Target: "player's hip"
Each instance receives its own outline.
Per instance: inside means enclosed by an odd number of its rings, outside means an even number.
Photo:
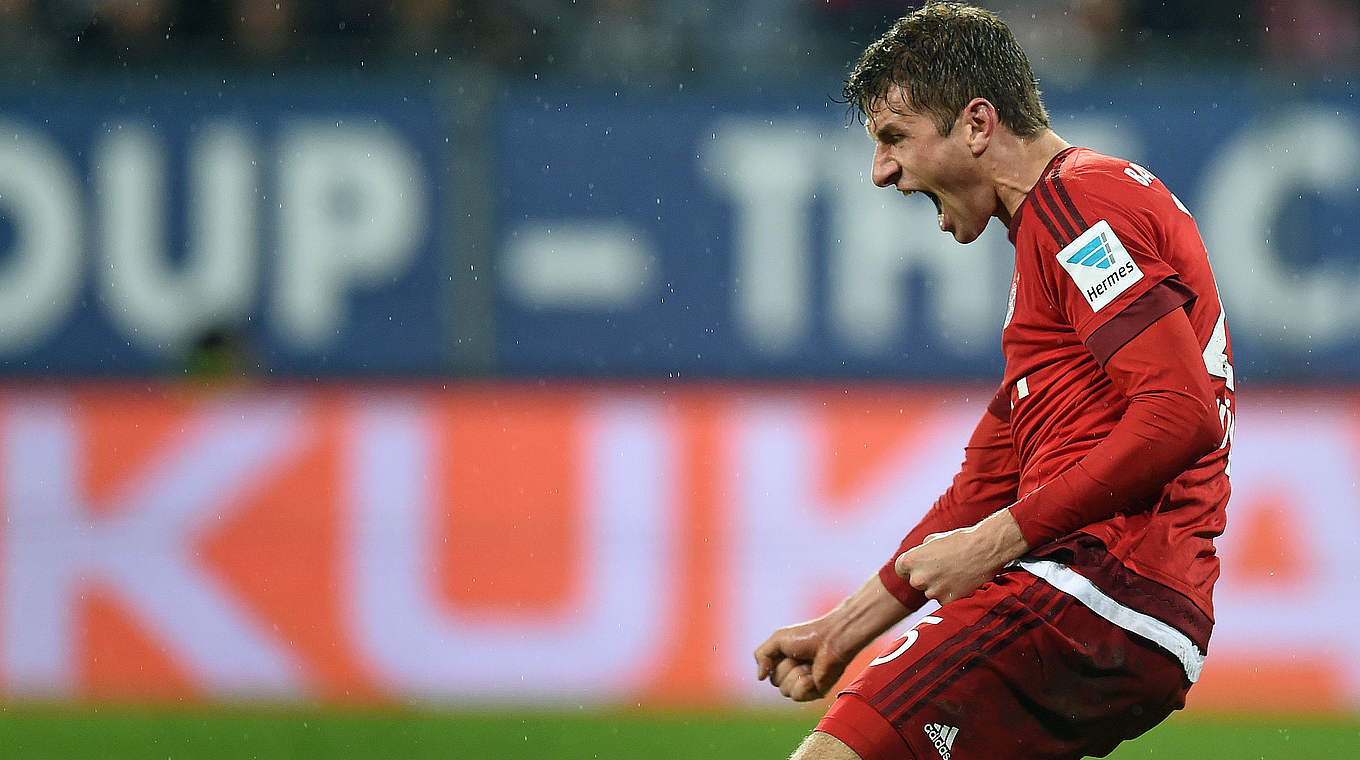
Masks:
[[[1155,643],[1108,621],[1065,590],[1026,570],[1012,568],[968,597],[941,607],[883,650],[847,689],[849,706],[833,707],[826,725],[833,735],[851,719],[879,730],[862,730],[862,735],[897,735],[916,757],[1007,757],[1022,747],[1024,757],[1080,757],[1084,754],[1102,754],[1120,741],[1143,732],[1182,705],[1189,685],[1180,663]],[[878,748],[870,754],[892,755]],[[887,734],[879,720],[893,729]]]

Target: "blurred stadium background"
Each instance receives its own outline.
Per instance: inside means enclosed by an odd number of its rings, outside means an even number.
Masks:
[[[785,757],[822,709],[785,705],[754,683],[750,650],[777,625],[817,614],[871,572],[946,483],[995,380],[1011,250],[999,228],[965,249],[935,231],[930,207],[871,187],[868,138],[832,98],[857,51],[912,5],[881,0],[736,0],[714,5],[656,0],[49,0],[3,0],[0,12],[0,755],[19,758],[140,757]],[[1241,405],[1214,648],[1187,711],[1115,757],[1360,758],[1360,496],[1360,103],[1360,10],[1348,0],[1017,0],[992,2],[1029,49],[1059,134],[1147,165],[1194,211],[1210,249],[1235,339]]]

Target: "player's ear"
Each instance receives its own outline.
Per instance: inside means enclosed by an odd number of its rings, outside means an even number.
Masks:
[[[994,106],[984,98],[974,98],[965,106],[960,115],[961,125],[964,129],[969,146],[975,156],[984,152],[1000,123],[998,115]]]

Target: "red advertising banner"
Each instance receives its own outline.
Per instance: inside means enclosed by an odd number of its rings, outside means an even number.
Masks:
[[[891,386],[458,386],[429,385],[310,388],[87,387],[13,388],[0,395],[0,691],[4,698],[384,701],[418,699],[468,705],[582,703],[732,704],[776,699],[755,681],[751,650],[776,626],[818,614],[874,571],[948,482],[990,390]],[[1355,709],[1360,706],[1360,660],[1349,634],[1360,624],[1360,508],[1355,410],[1360,393],[1242,396],[1228,534],[1218,541],[1224,569],[1216,597],[1218,625],[1192,706],[1216,709]]]

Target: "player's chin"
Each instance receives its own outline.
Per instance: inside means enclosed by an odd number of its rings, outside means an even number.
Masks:
[[[965,244],[971,243],[980,237],[982,230],[966,226],[961,227],[956,227],[950,230],[953,237],[958,243]]]
[[[977,239],[985,228],[985,224],[977,225],[963,219],[946,217],[949,221],[948,225],[943,230],[952,236],[958,243],[965,244],[970,243]]]

